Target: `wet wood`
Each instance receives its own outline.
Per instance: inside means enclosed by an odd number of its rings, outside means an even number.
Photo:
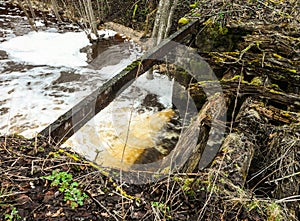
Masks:
[[[106,107],[109,103],[113,101],[116,96],[124,90],[125,90],[124,85],[132,81],[145,72],[150,69],[153,65],[158,63],[160,59],[164,57],[169,51],[175,47],[176,42],[180,42],[188,38],[200,21],[196,20],[191,22],[175,33],[156,47],[146,53],[142,60],[139,60],[134,62],[118,74],[88,96],[68,111],[39,133],[40,136],[45,136],[50,138],[55,141],[53,142],[62,143],[71,136],[98,113]]]
[[[198,166],[201,157],[204,150],[207,146],[208,137],[216,135],[216,133],[221,133],[222,137],[222,132],[225,126],[225,122],[221,120],[227,110],[226,106],[226,102],[222,93],[216,93],[208,98],[208,101],[204,104],[197,117],[181,135],[179,140],[175,148],[163,162],[161,167],[163,172],[167,169],[171,169],[172,172],[176,171],[187,172],[193,172]],[[216,139],[214,144],[215,150],[215,155],[218,151],[220,146],[223,139]]]

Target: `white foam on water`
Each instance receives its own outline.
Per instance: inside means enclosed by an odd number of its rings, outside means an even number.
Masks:
[[[27,137],[32,137],[62,114],[64,113],[110,78],[116,74],[137,58],[138,54],[132,51],[129,57],[125,58],[118,64],[112,66],[106,67],[102,70],[92,70],[87,67],[86,58],[86,54],[80,53],[80,49],[90,44],[84,32],[74,32],[58,33],[56,29],[50,29],[45,31],[31,32],[25,35],[12,38],[0,44],[0,50],[5,50],[10,58],[0,61],[0,91],[1,95],[0,100],[0,135],[7,134],[18,133]],[[57,81],[65,72],[77,78],[71,81],[61,82]],[[108,30],[103,30],[99,32],[107,36],[115,35],[115,32]],[[16,62],[11,65],[11,61]]]
[[[0,44],[0,49],[7,51],[11,59],[15,61],[22,62],[26,62],[33,65],[45,65],[59,67],[59,66],[72,67],[72,68],[86,66],[87,64],[87,57],[85,53],[81,53],[80,49],[90,44],[85,32],[74,32],[58,33],[56,29],[52,28],[46,31],[32,32],[25,35],[16,37],[4,42]],[[108,38],[110,36],[114,36],[116,32],[109,30],[100,30],[99,35],[104,34],[104,38]]]
[[[140,48],[130,42],[125,45],[124,49],[130,51],[117,65],[102,66],[100,70],[95,70],[88,66],[86,54],[79,51],[82,47],[88,46],[89,42],[84,32],[72,32],[60,33],[55,27],[45,31],[33,32],[17,37],[13,36],[0,44],[0,50],[5,50],[10,58],[0,61],[0,94],[0,135],[17,133],[30,138],[43,129],[108,80],[120,72],[129,64],[142,55]],[[89,159],[97,161],[97,154],[110,148],[114,140],[114,136],[126,132],[130,119],[142,119],[155,113],[155,109],[146,111],[142,113],[138,111],[145,97],[149,94],[155,94],[160,102],[167,108],[172,107],[172,88],[173,82],[167,77],[154,72],[154,80],[148,80],[145,73],[134,81],[131,86],[126,85],[123,92],[107,107],[92,119],[66,142],[64,146],[71,146],[73,150],[85,156]],[[104,34],[104,38],[115,35],[115,31],[101,30],[98,35]],[[136,120],[137,129],[139,131],[138,120]],[[42,26],[42,22],[36,24]]]
[[[88,45],[89,42],[84,32],[73,33],[73,32],[62,33],[44,32],[31,32],[26,35],[13,38],[8,41],[4,42],[0,45],[0,49],[7,51],[9,55],[13,60],[21,62],[25,62],[35,65],[64,66],[73,67],[86,66],[86,54],[80,53],[80,49]]]
[[[71,32],[59,33],[59,29],[51,28],[43,31],[31,32],[22,36],[15,36],[26,33],[30,30],[28,23],[24,22],[24,18],[20,16],[22,25],[11,30],[10,23],[17,16],[12,16],[3,26],[0,30],[3,35],[0,39],[0,50],[6,51],[8,58],[2,53],[3,58],[0,62],[0,135],[17,133],[29,138],[33,137],[47,126],[114,76],[142,55],[141,49],[130,40],[121,45],[113,45],[117,47],[120,46],[119,50],[112,47],[103,52],[103,56],[99,55],[97,62],[93,66],[87,64],[87,55],[80,50],[90,44],[85,32]],[[117,98],[76,133],[65,143],[63,147],[70,146],[75,151],[100,164],[102,159],[97,159],[97,154],[102,151],[106,151],[113,146],[116,138],[120,135],[116,145],[122,143],[127,132],[130,121],[134,122],[134,127],[137,134],[142,134],[153,144],[155,137],[152,133],[151,123],[162,126],[169,120],[165,117],[157,119],[155,113],[159,110],[149,107],[140,110],[145,97],[149,94],[157,95],[158,100],[166,108],[172,107],[172,92],[173,82],[167,77],[154,72],[154,80],[148,80],[145,73],[134,81],[131,86],[125,85],[124,90]],[[105,38],[113,36],[117,33],[110,30],[100,30],[99,35]],[[143,139],[132,139],[134,146],[139,146],[140,140],[143,144]],[[105,155],[112,160],[105,163],[117,163],[113,155]],[[43,21],[36,21],[35,25],[45,29]],[[156,119],[155,123],[148,120],[151,116]],[[119,52],[121,56],[115,56]],[[27,28],[24,32],[22,28]],[[144,123],[141,127],[140,122]],[[156,132],[160,131],[159,127]]]

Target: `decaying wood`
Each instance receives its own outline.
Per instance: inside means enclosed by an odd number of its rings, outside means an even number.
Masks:
[[[218,195],[225,192],[227,196],[235,197],[236,203],[241,199],[252,202],[253,198],[263,196],[271,199],[283,210],[288,211],[285,217],[281,217],[282,220],[299,220],[299,187],[300,177],[299,173],[300,129],[299,125],[300,93],[300,65],[299,61],[300,49],[300,36],[299,3],[295,1],[245,1],[235,0],[230,3],[220,0],[210,1],[198,1],[199,6],[191,14],[190,18],[194,17],[193,14],[200,14],[199,18],[205,16],[209,17],[204,28],[197,35],[195,43],[201,56],[205,58],[217,75],[221,82],[199,82],[189,89],[193,96],[205,97],[204,89],[212,91],[221,84],[224,95],[230,100],[229,107],[231,118],[231,131],[227,136],[216,158],[207,170],[209,174],[205,179],[214,184],[210,200],[204,209],[213,215],[214,207],[221,199]],[[209,220],[217,220],[221,218],[212,215]],[[234,219],[239,219],[237,215]]]
[[[234,133],[229,133],[225,139],[220,149],[219,155],[215,159],[210,169],[217,171],[223,175],[228,177],[228,178],[235,186],[244,187],[250,166],[253,158],[254,152],[254,143],[251,142],[250,137],[242,133]],[[252,117],[256,117],[253,114]],[[230,177],[227,176],[230,175]]]
[[[215,130],[219,129],[221,132],[225,126],[225,122],[219,121],[227,111],[226,103],[222,93],[217,93],[208,98],[208,101],[204,104],[197,117],[181,135],[179,140],[176,146],[168,156],[163,161],[161,167],[163,171],[166,168],[170,169],[173,171],[189,172],[193,172],[197,168],[202,154],[207,144],[207,139],[209,136],[213,126]],[[218,149],[221,145],[222,139],[215,141],[220,143],[216,147],[215,153],[217,153]]]
[[[219,76],[228,75],[232,77],[236,75],[242,75],[250,80],[255,77],[259,77],[263,79],[263,83],[278,85],[278,87],[287,93],[299,94],[300,80],[300,62],[299,58],[300,50],[300,40],[299,36],[300,30],[299,9],[299,5],[297,1],[290,1],[280,2],[270,1],[267,3],[264,1],[244,1],[236,0],[229,4],[225,4],[225,2],[220,0],[216,0],[212,2],[199,1],[200,6],[194,10],[192,14],[200,14],[199,18],[206,16],[210,18],[205,22],[206,25],[197,35],[195,44],[199,49],[201,55],[206,58],[210,65]]]
[[[296,120],[293,122],[285,122],[279,119],[281,117],[274,117],[278,111],[274,111],[274,107],[264,104],[261,99],[248,98],[242,106],[236,119],[238,125],[237,130],[249,139],[243,142],[252,143],[254,148],[254,155],[253,162],[251,166],[251,174],[247,173],[248,179],[248,185],[256,187],[257,185],[264,186],[266,192],[272,191],[273,197],[283,202],[285,198],[297,196],[299,193],[299,188],[300,176],[299,172],[300,164],[299,154],[300,148],[300,133],[299,112],[284,112],[286,116],[294,117]],[[296,216],[296,211],[299,210],[299,205],[296,201],[292,200],[287,204],[291,209],[293,215]],[[273,125],[274,121],[276,125]]]
[[[204,94],[203,88],[210,91],[218,91],[221,85],[223,92],[226,97],[234,97],[238,94],[240,98],[245,97],[254,97],[265,98],[266,100],[278,105],[280,104],[283,109],[294,111],[299,110],[300,106],[300,97],[295,94],[287,93],[283,91],[280,91],[269,86],[259,85],[255,85],[248,82],[239,83],[237,78],[237,80],[233,81],[228,80],[212,82],[199,82],[195,84],[190,87],[191,94],[197,95]],[[288,115],[284,116],[284,112],[282,112],[281,117],[277,118],[285,122],[293,122],[294,118],[289,119]]]

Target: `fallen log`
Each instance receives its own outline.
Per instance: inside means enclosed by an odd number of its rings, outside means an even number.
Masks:
[[[205,95],[204,90],[214,91],[218,91],[221,85],[222,90],[226,97],[235,97],[238,93],[239,97],[241,97],[245,96],[245,97],[249,96],[263,98],[273,103],[281,106],[281,109],[291,110],[291,111],[295,110],[299,110],[300,106],[300,97],[295,94],[287,93],[283,91],[280,91],[271,87],[257,85],[246,82],[229,81],[202,82],[199,82],[192,85],[189,90],[190,90],[192,95],[197,96],[201,95]],[[289,116],[284,117],[284,116],[280,118],[283,120]]]
[[[214,141],[214,150],[211,154],[212,159],[218,151],[221,144],[223,140],[223,136],[225,131],[225,124],[224,117],[227,111],[226,102],[222,93],[217,93],[207,98],[209,99],[203,106],[195,120],[191,123],[189,127],[182,133],[178,142],[176,146],[169,155],[162,163],[161,170],[165,170],[165,168],[169,168],[173,171],[192,172],[197,168],[201,158],[202,154],[207,147],[207,143]],[[219,139],[215,140],[213,138],[217,135],[215,134],[219,134]]]
[[[284,202],[285,198],[293,197],[299,195],[299,184],[300,180],[299,169],[299,160],[300,142],[299,135],[300,129],[299,118],[299,113],[287,111],[283,113],[277,109],[263,102],[263,100],[258,98],[248,98],[243,104],[236,119],[237,124],[236,131],[246,137],[243,142],[248,145],[252,144],[253,147],[252,162],[247,166],[251,168],[245,175],[245,179],[247,176],[247,185],[255,191],[260,193],[260,189],[263,189],[263,194],[276,199],[279,202]],[[299,203],[293,200],[286,202],[294,217],[299,210]],[[294,122],[282,120],[283,116],[289,116],[295,118]],[[247,152],[243,152],[242,155],[247,155]]]

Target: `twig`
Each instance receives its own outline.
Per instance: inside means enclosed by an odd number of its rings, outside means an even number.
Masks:
[[[8,194],[0,195],[0,198],[4,198],[14,196],[16,195],[28,193],[28,191],[24,191],[20,192],[15,192]]]
[[[286,197],[279,200],[274,201],[277,203],[287,202],[291,202],[300,201],[300,195],[295,195],[287,197]]]
[[[95,198],[92,196],[90,192],[86,191],[85,192],[98,206],[103,209],[111,216],[117,221],[119,220],[115,215],[111,213],[108,209]]]
[[[279,178],[266,182],[267,183],[271,183],[280,181],[284,179],[285,179],[299,175],[300,175],[300,172],[295,172],[297,173],[290,174],[286,176]]]
[[[233,128],[234,116],[236,111],[238,98],[239,97],[239,93],[242,80],[243,76],[243,67],[242,65],[241,72],[239,79],[237,90],[235,100],[234,107],[232,112],[232,116],[230,117],[232,117],[230,125],[230,130],[229,132],[230,134]]]

